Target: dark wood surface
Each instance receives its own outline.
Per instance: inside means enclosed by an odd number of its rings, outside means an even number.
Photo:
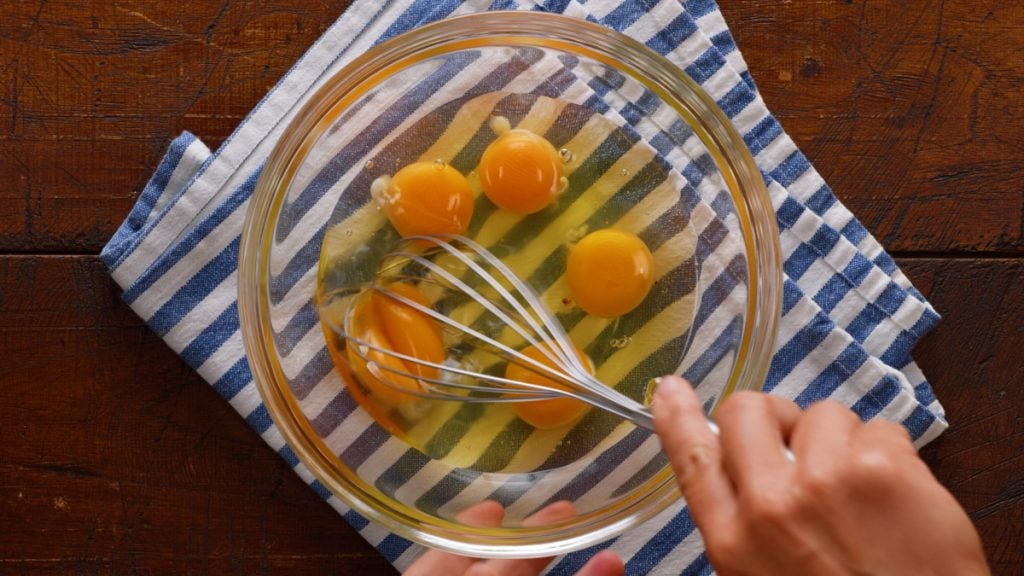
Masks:
[[[346,3],[291,0],[256,2],[90,2],[4,0],[0,2],[0,382],[0,574],[252,574],[387,573],[388,565],[282,463],[233,411],[123,304],[96,255],[128,211],[172,136],[187,128],[215,147],[321,32],[343,11]],[[769,106],[843,200],[895,255],[903,268],[945,318],[915,353],[947,410],[952,427],[922,454],[975,520],[996,574],[1024,574],[1024,337],[1024,186],[1024,3],[1000,1],[964,2],[885,0],[721,0],[722,8]]]

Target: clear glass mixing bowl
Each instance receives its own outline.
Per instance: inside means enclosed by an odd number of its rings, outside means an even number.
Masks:
[[[759,172],[743,142],[714,102],[676,66],[628,37],[584,21],[546,13],[492,12],[455,18],[424,26],[381,44],[354,60],[304,103],[266,163],[249,208],[241,245],[239,303],[244,340],[253,374],[270,414],[295,453],[324,486],[362,515],[413,541],[462,554],[486,557],[544,556],[584,548],[638,525],[680,498],[655,435],[596,409],[558,430],[535,430],[505,406],[455,405],[395,416],[398,422],[383,422],[353,396],[328,349],[342,345],[318,322],[317,290],[327,284],[366,282],[397,235],[371,196],[372,182],[414,161],[440,162],[465,174],[478,196],[469,235],[505,257],[527,252],[522,275],[548,299],[581,348],[594,359],[601,380],[644,402],[651,379],[667,372],[682,373],[694,383],[709,412],[734,389],[759,389],[768,367],[780,305],[781,270],[774,215]],[[642,306],[617,320],[595,320],[573,308],[562,283],[566,248],[591,231],[609,226],[637,233],[654,255],[657,281]],[[480,195],[476,166],[485,147],[497,137],[494,123],[528,129],[551,142],[564,162],[565,186],[553,207],[525,217],[502,213]],[[482,528],[459,520],[461,511],[484,500],[497,500],[507,508],[502,526]],[[557,499],[573,502],[576,516],[536,527],[523,519]]]

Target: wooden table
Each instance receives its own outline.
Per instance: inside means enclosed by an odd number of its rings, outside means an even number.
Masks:
[[[388,566],[259,439],[234,412],[123,304],[96,255],[127,213],[171,138],[187,128],[215,147],[308,46],[344,9],[345,2],[273,0],[263,2],[23,1],[0,1],[0,446],[0,574],[122,574],[385,573]],[[768,104],[846,204],[887,247],[946,319],[915,352],[947,410],[952,428],[922,453],[976,521],[997,574],[1024,572],[1024,366],[1019,358],[1024,324],[1024,57],[1024,3],[999,0],[964,2],[885,0],[722,0],[722,7]]]

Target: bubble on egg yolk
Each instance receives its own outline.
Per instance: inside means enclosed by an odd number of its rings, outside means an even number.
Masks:
[[[469,183],[460,172],[443,162],[431,162],[421,161],[405,166],[389,179],[375,181],[373,193],[393,226],[403,236],[439,234],[463,234],[468,227],[473,213],[474,197]]]
[[[348,364],[355,376],[372,397],[387,407],[396,407],[420,400],[417,396],[402,391],[421,392],[422,387],[415,377],[438,378],[440,371],[436,368],[405,360],[372,348],[373,346],[436,364],[442,364],[446,355],[440,327],[434,319],[411,306],[370,289],[354,305],[348,328],[354,337],[364,341],[371,346],[364,346],[350,341],[347,347]],[[430,305],[426,296],[411,284],[396,283],[385,287],[390,291],[424,306]]]
[[[562,158],[549,141],[538,135],[525,129],[512,129],[502,134],[488,146],[481,158],[478,168],[481,185],[485,194],[497,206],[509,212],[525,215],[537,212],[548,206],[564,186]]]
[[[538,429],[549,429],[558,428],[575,422],[586,410],[589,405],[576,399],[560,397],[544,400],[517,402],[513,404],[514,410],[521,419]],[[506,366],[505,378],[557,389],[567,389],[564,385],[527,367],[511,362]],[[555,364],[536,347],[531,346],[521,351],[524,355],[546,366],[554,368]],[[589,358],[576,348],[577,356],[581,359],[588,372],[593,374],[593,365]]]
[[[647,295],[653,283],[653,257],[646,245],[634,234],[622,230],[604,229],[589,234],[572,247],[568,257],[566,275],[568,284],[577,304],[588,313],[599,317],[612,318],[624,315],[638,306]]]

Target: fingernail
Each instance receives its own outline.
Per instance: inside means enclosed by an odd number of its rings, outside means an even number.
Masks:
[[[663,377],[656,380],[654,397],[656,397],[674,394],[679,390],[681,380],[674,377]]]

